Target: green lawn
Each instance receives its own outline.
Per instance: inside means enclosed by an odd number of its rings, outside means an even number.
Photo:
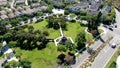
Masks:
[[[105,67],[106,68],[115,68],[117,67],[113,67],[111,66],[113,62],[116,62],[117,58],[120,54],[120,47],[115,53],[111,59],[110,60]]]
[[[22,58],[26,58],[32,62],[32,68],[55,68],[56,60],[56,58],[59,53],[57,50],[57,47],[53,44],[55,43],[50,42],[52,43],[48,43],[46,48],[45,48],[41,50],[33,49],[35,50],[30,51],[22,50],[19,48],[16,49],[16,53],[19,52],[23,53],[22,54]],[[80,31],[84,31],[84,28],[86,27],[79,26],[81,25],[77,22],[75,23],[67,22],[67,30],[62,31],[64,32],[65,36],[72,37],[73,41],[75,41],[75,38],[78,32]],[[29,24],[29,25],[33,26],[35,30],[39,30],[37,29],[44,30],[48,30],[50,34],[49,37],[50,38],[54,39],[60,36],[60,34],[59,30],[55,30],[51,28],[48,28],[46,27],[47,23],[45,20],[39,23]],[[86,34],[86,38],[88,39],[92,39],[92,35],[88,34]],[[24,29],[27,30],[27,29],[28,28]]]
[[[22,50],[19,48],[16,49],[16,53],[20,52],[21,54],[22,52],[22,58],[26,58],[32,62],[32,68],[55,68],[56,60],[57,54],[58,56],[57,48],[58,47],[54,46],[54,43],[50,43],[46,45],[48,46],[44,49],[40,50],[35,49],[31,51]]]

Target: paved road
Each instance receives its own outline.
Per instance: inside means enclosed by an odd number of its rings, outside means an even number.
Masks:
[[[98,56],[95,58],[95,60],[92,65],[91,68],[104,68],[105,66],[108,61],[113,55],[119,46],[116,47],[114,50],[108,43],[107,46],[105,46],[105,48],[103,48],[103,50],[98,54]],[[118,43],[119,40],[119,43],[120,43],[120,37],[115,37],[110,41],[110,44],[114,43],[116,41]],[[116,40],[116,39],[118,39]]]
[[[117,48],[116,49],[112,49],[109,45],[108,43],[107,45],[100,53],[99,55],[98,53],[98,55],[93,63],[92,68],[96,68],[100,67],[101,68],[105,68],[104,67],[109,60],[116,50]],[[106,33],[102,38],[105,42],[108,38],[112,36],[115,37],[111,42],[112,43],[114,43],[116,39],[119,40],[119,38],[115,38],[119,36],[120,36],[120,29],[119,31],[120,25],[120,14],[115,8],[116,14],[116,23],[117,21],[116,26],[117,24],[118,28],[114,28],[114,29],[115,30],[111,31],[108,29],[106,29]],[[77,59],[76,57],[76,64],[70,66],[73,68],[79,68],[79,67],[84,61],[85,60],[90,56],[87,52],[86,50],[84,53],[83,51],[83,55],[82,53]],[[103,42],[102,43],[99,39],[96,43],[91,46],[91,48],[95,49],[94,50],[98,48]],[[99,66],[103,66],[101,67]]]
[[[99,54],[94,61],[91,67],[92,68],[104,68],[107,63],[113,55],[119,46],[118,45],[115,49],[111,48],[111,47],[108,43],[107,45]],[[116,16],[116,24],[118,27],[113,29],[113,31],[109,31],[114,37],[112,41],[111,40],[110,44],[114,43],[119,44],[120,42],[120,29],[119,31],[120,27],[120,12],[118,12],[115,8]]]
[[[76,64],[70,66],[73,68],[79,68],[79,66],[91,55],[87,53],[89,52],[85,51],[80,55],[80,56],[76,58]],[[100,40],[96,41],[98,42],[94,42],[96,43],[94,44],[89,48],[93,48],[93,50],[95,50],[102,44],[104,43]],[[109,35],[106,34],[101,38],[104,39],[105,42],[110,36],[110,33]]]

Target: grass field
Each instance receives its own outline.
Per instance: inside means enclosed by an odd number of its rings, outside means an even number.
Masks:
[[[22,50],[19,48],[16,49],[16,52],[21,52],[22,54],[22,58],[26,58],[32,62],[32,68],[55,68],[56,60],[56,58],[59,53],[57,50],[57,48],[54,44],[53,42],[49,43],[48,43],[46,47],[47,48],[45,48],[41,50],[39,50],[35,49],[31,51]],[[86,27],[79,26],[81,25],[77,22],[75,23],[67,22],[67,30],[65,30],[62,32],[66,35],[64,36],[72,37],[73,41],[75,41],[75,38],[78,32],[80,31],[84,31],[84,28]],[[29,25],[33,26],[35,30],[39,30],[38,29],[42,30],[46,30],[50,33],[49,38],[54,39],[60,36],[60,34],[59,30],[55,30],[51,28],[48,28],[46,27],[47,23],[45,20],[39,23],[29,24]],[[86,38],[88,39],[92,39],[93,38],[92,35],[86,34]],[[27,30],[27,29],[28,28],[24,29]]]
[[[111,59],[110,60],[105,67],[106,68],[117,68],[110,65],[114,62],[116,62],[117,58],[120,54],[120,47],[115,53]]]
[[[48,43],[46,48],[41,50],[33,49],[35,50],[30,51],[22,50],[19,48],[16,49],[17,54],[18,52],[21,53],[22,53],[22,58],[26,58],[32,62],[32,68],[55,68],[56,61],[55,61],[57,56],[59,52],[57,52],[57,47],[53,45],[55,44],[52,43]]]

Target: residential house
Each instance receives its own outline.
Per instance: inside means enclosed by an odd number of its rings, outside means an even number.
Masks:
[[[0,0],[0,5],[5,6],[7,4],[7,0]]]
[[[9,19],[7,15],[1,15],[1,17],[0,15],[1,19],[3,19],[8,20]]]
[[[92,15],[97,13],[99,8],[99,4],[95,3],[97,4],[91,4],[88,10],[88,12]]]
[[[102,13],[107,14],[111,11],[111,7],[107,5],[105,6],[101,9],[101,11]]]
[[[80,2],[80,3],[72,5],[69,9],[70,12],[74,12],[75,13],[79,11],[79,10],[83,11],[87,10],[88,6],[89,8],[89,3],[85,2]]]
[[[25,5],[25,0],[16,0],[15,3],[17,5],[21,5],[21,6]]]
[[[4,10],[1,10],[0,13],[0,15],[6,15],[8,13]]]
[[[16,17],[14,13],[9,13],[8,16],[8,18],[15,18]]]

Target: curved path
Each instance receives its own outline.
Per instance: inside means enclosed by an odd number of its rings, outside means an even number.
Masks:
[[[11,7],[11,8],[15,8],[12,6],[14,6],[15,0],[12,0]]]

